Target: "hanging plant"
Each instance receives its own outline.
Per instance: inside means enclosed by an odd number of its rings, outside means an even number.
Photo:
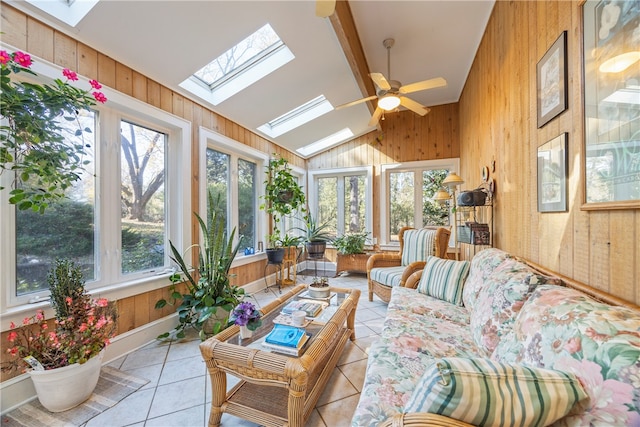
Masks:
[[[65,121],[78,123],[75,135],[81,137],[84,132],[92,132],[89,128],[81,128],[78,117],[80,111],[88,110],[98,102],[103,103],[108,99],[99,91],[101,84],[94,80],[90,80],[91,90],[83,90],[73,86],[69,82],[78,80],[77,73],[65,68],[62,73],[66,80],[55,79],[52,84],[37,84],[24,81],[16,81],[16,75],[22,73],[37,76],[31,69],[32,61],[28,54],[18,51],[11,53],[1,50],[0,55],[0,114],[7,124],[0,126],[0,174],[9,171],[16,174],[10,193],[9,203],[16,205],[20,210],[31,209],[42,213],[48,205],[64,196],[67,189],[80,179],[80,174],[85,164],[88,145],[71,141],[64,137],[65,128],[61,124]]]
[[[267,177],[264,182],[265,186],[264,203],[260,205],[261,209],[272,215],[273,221],[273,236],[277,237],[281,236],[279,228],[279,224],[283,216],[292,214],[305,209],[306,200],[305,193],[293,174],[287,159],[280,157],[275,157],[269,161],[267,172],[266,170]]]

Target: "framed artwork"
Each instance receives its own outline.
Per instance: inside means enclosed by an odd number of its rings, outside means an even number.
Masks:
[[[605,209],[640,209],[640,8],[640,1],[626,1],[620,2],[587,0],[583,6],[584,84],[585,89],[584,100],[585,127],[584,164],[582,175],[584,186],[584,202],[582,209],[590,210]]]
[[[564,133],[559,136],[538,147],[537,158],[537,176],[538,212],[567,212],[567,157],[566,153],[567,149],[567,133]]]
[[[567,109],[568,100],[567,87],[567,62],[566,55],[567,33],[565,30],[548,50],[542,58],[537,64],[537,125],[539,129],[551,120]]]

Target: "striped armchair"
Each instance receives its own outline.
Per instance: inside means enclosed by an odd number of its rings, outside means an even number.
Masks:
[[[415,229],[411,227],[404,227],[399,232],[400,249],[398,253],[385,253],[375,254],[368,258],[367,269],[369,301],[373,301],[374,294],[384,301],[389,302],[392,286],[403,286],[408,277],[415,272],[423,269],[428,256],[436,256],[445,259],[451,230],[445,227],[428,227],[420,229]]]

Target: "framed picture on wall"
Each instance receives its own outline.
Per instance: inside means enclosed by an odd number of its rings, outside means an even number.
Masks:
[[[565,30],[548,50],[542,58],[537,64],[537,125],[539,129],[551,120],[567,109],[568,102],[567,83],[567,57],[566,53],[567,33]]]
[[[537,176],[538,212],[567,212],[567,157],[566,153],[567,147],[567,133],[564,133],[559,136],[538,147],[537,158]]]
[[[585,128],[584,163],[581,169],[584,186],[584,204],[580,207],[587,210],[640,209],[640,1],[611,2],[587,0],[583,6],[584,86],[584,120]]]

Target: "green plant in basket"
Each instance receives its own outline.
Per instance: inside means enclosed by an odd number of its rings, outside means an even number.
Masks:
[[[368,232],[359,232],[357,233],[348,233],[333,240],[333,244],[340,254],[357,254],[364,253],[364,249],[366,240],[370,233]]]

